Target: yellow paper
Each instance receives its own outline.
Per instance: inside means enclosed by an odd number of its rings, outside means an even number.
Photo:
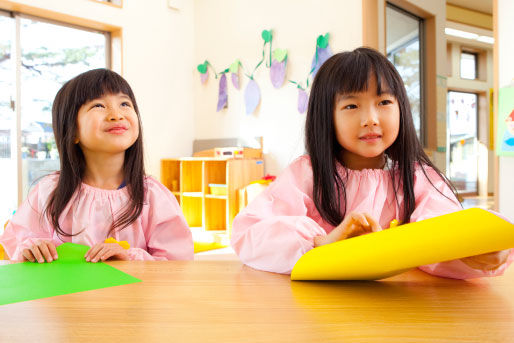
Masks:
[[[340,241],[312,249],[302,256],[295,265],[291,274],[291,280],[376,280],[397,274],[414,267],[502,250],[514,247],[514,225],[499,217],[485,210],[473,208],[413,223],[406,224],[389,229]]]

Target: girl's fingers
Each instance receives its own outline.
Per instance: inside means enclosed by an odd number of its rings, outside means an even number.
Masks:
[[[367,220],[363,213],[353,213],[353,217],[356,222],[366,228],[369,228],[370,226],[370,225]]]
[[[382,230],[382,229],[380,225],[370,214],[366,213],[364,213],[364,215],[366,218],[368,222],[371,226],[372,232],[377,232]]]
[[[53,242],[48,242],[47,245],[52,256],[54,260],[58,259],[58,256],[56,248]]]
[[[97,252],[101,249],[102,245],[101,243],[94,245],[90,250],[89,249],[85,256],[86,261],[90,262],[95,255],[96,257]]]
[[[43,241],[38,244],[38,247],[43,257],[46,261],[47,262],[51,262],[53,261],[53,257],[51,255],[47,245],[47,242]]]
[[[33,245],[30,250],[35,258],[38,262],[39,263],[43,263],[44,261],[44,259],[39,249],[39,246],[37,245]]]
[[[103,261],[104,261],[116,254],[116,251],[112,249],[108,249],[107,251],[102,254],[101,259]]]
[[[35,259],[30,249],[24,249],[22,253],[23,257],[27,260],[31,262],[35,262]]]
[[[95,263],[99,261],[104,254],[110,250],[108,246],[102,245],[100,250],[93,256],[91,258],[91,262],[93,262]]]

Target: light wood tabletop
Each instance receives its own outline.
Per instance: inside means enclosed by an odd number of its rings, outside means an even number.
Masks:
[[[503,277],[465,281],[436,278],[416,270],[378,282],[291,282],[289,276],[256,271],[236,261],[205,261],[185,262],[171,261],[167,262],[109,262],[115,267],[143,280],[138,283],[0,306],[0,342],[285,342],[514,342],[514,267],[509,268]]]

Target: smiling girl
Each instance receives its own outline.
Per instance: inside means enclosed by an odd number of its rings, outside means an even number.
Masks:
[[[25,260],[42,263],[58,259],[56,246],[64,242],[72,242],[91,246],[85,256],[86,261],[96,262],[114,258],[124,260],[193,259],[193,243],[190,231],[174,195],[156,180],[145,175],[143,159],[143,142],[140,116],[134,95],[128,83],[116,73],[106,69],[97,69],[81,74],[64,84],[57,94],[52,109],[54,134],[60,158],[60,171],[44,178],[36,185],[10,221],[0,241],[11,260]]]
[[[315,76],[310,96],[305,130],[307,155],[297,158],[267,189],[234,219],[231,243],[234,249],[244,263],[257,269],[282,273],[290,273],[297,260],[311,248],[387,228],[394,219],[404,224],[462,210],[450,183],[428,158],[417,138],[405,89],[401,77],[391,63],[377,51],[367,48],[359,48],[353,51],[336,54],[326,61]],[[456,278],[468,278],[501,274],[507,265],[508,250],[420,267],[425,271],[435,275]]]

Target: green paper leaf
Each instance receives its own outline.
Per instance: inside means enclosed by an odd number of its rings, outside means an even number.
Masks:
[[[329,37],[329,33],[327,33],[323,36],[324,35],[319,35],[317,39],[317,46],[321,48],[326,48],[328,45]]]
[[[279,62],[282,62],[287,56],[287,49],[278,49],[278,48],[273,51],[273,58]]]
[[[207,71],[207,64],[205,63],[203,64],[199,64],[197,67],[197,69],[200,73],[205,74]]]
[[[234,63],[232,63],[229,69],[231,73],[237,73],[239,68],[240,62],[238,58]]]
[[[86,262],[84,256],[90,247],[72,243],[64,243],[57,247],[58,259],[50,263],[36,263],[28,262],[4,265],[0,267],[0,305],[61,295],[133,283],[142,281],[101,262],[96,263]]]
[[[272,39],[272,31],[270,30],[263,30],[261,35],[265,42],[267,43],[271,41]]]

